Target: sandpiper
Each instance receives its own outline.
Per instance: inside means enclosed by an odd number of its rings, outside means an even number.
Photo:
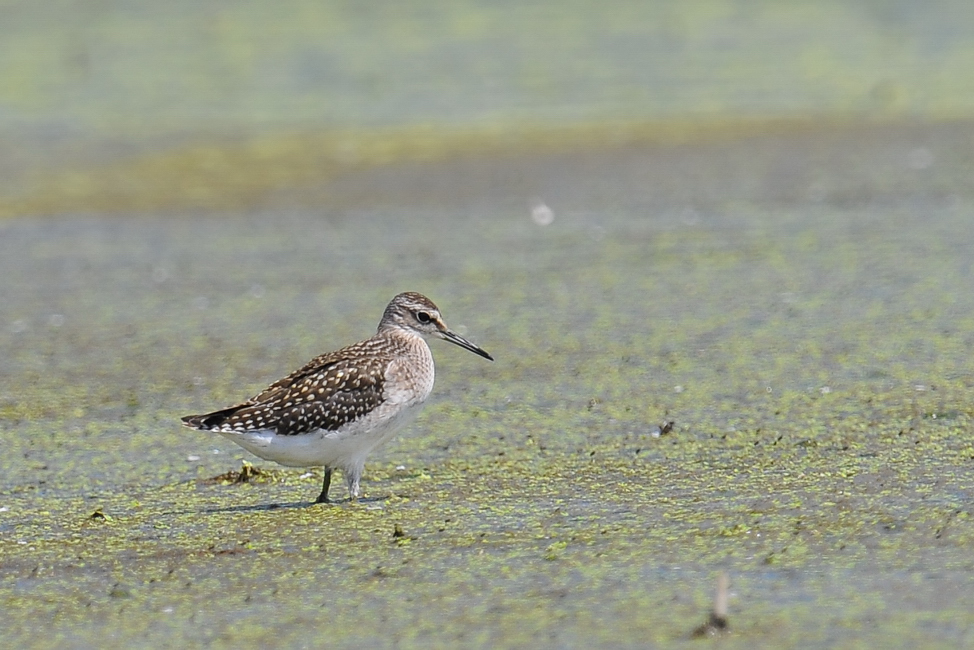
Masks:
[[[420,410],[434,384],[434,363],[426,338],[442,338],[492,361],[490,354],[449,329],[432,301],[419,293],[407,292],[395,296],[387,306],[373,338],[318,357],[243,403],[210,413],[183,417],[183,425],[193,429],[220,433],[255,455],[291,467],[325,467],[322,491],[315,502],[327,503],[333,469],[342,468],[351,499],[357,498],[365,460],[370,452],[389,439]]]

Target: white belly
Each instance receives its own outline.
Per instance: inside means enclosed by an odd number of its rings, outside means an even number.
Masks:
[[[387,403],[369,414],[334,431],[319,430],[305,434],[291,435],[279,435],[272,430],[260,430],[245,432],[218,431],[224,436],[258,457],[292,467],[324,466],[349,470],[363,465],[367,454],[390,439],[416,416],[422,405],[422,401],[409,406],[398,406]]]

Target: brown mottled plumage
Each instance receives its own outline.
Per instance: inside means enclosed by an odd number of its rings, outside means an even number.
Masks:
[[[386,308],[375,336],[367,340],[318,357],[243,403],[203,415],[187,416],[181,419],[186,427],[220,433],[260,457],[291,466],[325,466],[324,486],[316,502],[327,502],[332,468],[343,468],[351,497],[358,497],[361,474],[367,454],[391,437],[418,410],[432,389],[434,377],[433,359],[424,338],[431,336],[445,339],[488,359],[492,359],[489,354],[448,329],[434,304],[422,294],[408,292],[397,295]]]

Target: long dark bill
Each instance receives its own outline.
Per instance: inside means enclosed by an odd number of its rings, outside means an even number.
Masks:
[[[442,335],[444,339],[478,355],[489,360],[493,361],[493,357],[484,350],[457,334],[447,329]]]

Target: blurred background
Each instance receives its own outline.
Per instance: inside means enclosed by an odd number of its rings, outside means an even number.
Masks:
[[[151,3],[135,1],[4,2],[0,30],[0,214],[237,209],[317,185],[345,169],[450,158],[469,153],[513,153],[634,141],[705,139],[820,124],[901,120],[947,120],[970,116],[974,108],[974,7],[967,1],[760,2],[728,0],[690,2],[568,1],[345,2],[309,0]]]

